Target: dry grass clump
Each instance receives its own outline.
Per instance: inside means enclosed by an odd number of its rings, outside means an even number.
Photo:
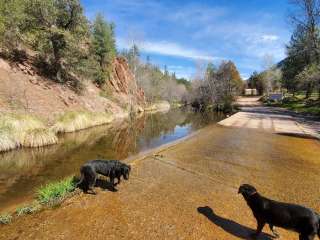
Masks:
[[[57,142],[57,138],[55,137],[53,132],[46,130],[46,127],[44,123],[38,119],[34,117],[29,115],[7,114],[2,114],[0,117],[0,151],[6,151],[17,148],[23,146],[30,147],[37,146],[37,147],[55,143]]]
[[[27,131],[23,141],[22,145],[26,147],[37,147],[50,145],[55,144],[58,142],[58,139],[54,132],[52,130],[44,128],[39,128],[41,129],[35,129],[29,130]]]
[[[0,127],[0,151],[8,151],[15,148],[19,147],[19,141],[16,140],[13,135],[13,131],[10,128],[6,127]]]
[[[102,113],[80,112],[67,112],[59,118],[55,124],[53,125],[52,130],[56,133],[61,133],[72,132],[84,129],[91,127],[109,123],[113,120],[112,116],[106,113]]]

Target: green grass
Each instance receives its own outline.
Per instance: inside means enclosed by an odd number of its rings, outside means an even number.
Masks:
[[[65,179],[57,182],[50,183],[44,186],[39,188],[37,191],[37,197],[38,201],[42,204],[54,205],[57,203],[61,202],[67,195],[75,190],[76,181],[74,177],[69,177]]]
[[[3,214],[1,215],[0,216],[0,224],[9,224],[12,220],[12,216],[9,214]]]
[[[274,106],[281,107],[300,113],[309,115],[320,116],[320,100],[316,100],[316,97],[312,97],[308,99],[305,99],[303,95],[298,95],[294,97],[292,96],[288,96],[284,98],[281,102],[274,102],[276,103],[267,102],[268,107],[269,106]]]
[[[55,133],[59,133],[72,132],[84,129],[91,127],[100,125],[110,123],[113,119],[111,115],[106,113],[101,113],[81,112],[67,112],[58,118],[56,122],[53,126],[52,129]]]

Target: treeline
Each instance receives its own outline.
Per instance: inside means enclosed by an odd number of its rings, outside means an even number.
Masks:
[[[36,59],[35,61],[41,71],[55,81],[62,83],[68,82],[77,89],[81,89],[82,78],[88,78],[100,85],[104,83],[108,77],[110,65],[116,53],[115,39],[114,34],[114,24],[106,22],[101,15],[97,15],[94,21],[90,22],[84,15],[82,6],[78,0],[0,0],[0,43],[2,55],[6,56],[18,61],[22,61],[26,56],[26,50],[31,50],[34,54]]]
[[[319,30],[320,24],[320,0],[296,0],[292,1],[294,10],[290,16],[290,20],[294,27],[294,31],[289,42],[286,47],[286,51],[287,57],[282,61],[276,65],[270,68],[265,72],[259,73],[255,73],[250,77],[249,82],[250,85],[257,88],[261,94],[267,93],[268,91],[280,89],[288,92],[294,95],[298,93],[304,93],[306,98],[311,97],[312,93],[316,92],[320,93],[320,34]],[[266,72],[270,74],[266,77]]]
[[[169,73],[165,65],[163,72],[157,65],[152,64],[148,56],[145,62],[141,60],[140,51],[137,45],[134,44],[129,50],[123,50],[121,54],[123,56],[128,60],[128,63],[134,75],[138,85],[144,90],[146,99],[149,102],[155,102],[161,100],[166,100],[172,103],[176,102],[180,102],[184,100],[188,94],[188,89],[189,91],[191,85],[189,81],[183,78],[177,78],[175,73]]]
[[[192,81],[190,100],[189,100],[195,108],[203,110],[209,107],[213,107],[217,110],[232,111],[232,103],[235,99],[235,97],[241,94],[243,90],[244,84],[237,69],[235,64],[231,61],[223,61],[217,69],[211,62],[206,67],[204,73],[199,76]]]

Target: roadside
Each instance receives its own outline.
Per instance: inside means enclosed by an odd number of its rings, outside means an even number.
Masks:
[[[264,106],[258,101],[259,99],[258,97],[254,97],[250,98],[246,97],[247,98],[239,98],[237,102],[238,105],[241,109],[241,111],[222,121],[218,124],[229,127],[248,128],[280,134],[287,135],[291,135],[295,136],[316,138],[320,139],[320,122],[310,119],[310,118],[283,108],[275,107],[268,107]]]
[[[98,195],[80,194],[65,201],[59,208],[46,210],[29,216],[21,217],[9,225],[1,226],[0,239],[137,239],[246,239],[256,226],[255,220],[245,202],[237,192],[238,186],[242,183],[252,183],[263,194],[271,198],[305,205],[319,211],[318,197],[320,190],[314,187],[314,183],[320,181],[319,170],[319,142],[311,139],[295,138],[265,133],[248,129],[231,128],[212,125],[201,130],[189,138],[160,148],[145,156],[128,161],[133,168],[130,180],[122,182],[118,187],[118,193],[98,189]],[[282,239],[297,239],[295,234],[279,229]],[[269,239],[265,234],[259,239]],[[267,227],[264,232],[270,233]]]

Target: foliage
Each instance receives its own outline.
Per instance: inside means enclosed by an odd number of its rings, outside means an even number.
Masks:
[[[214,106],[219,109],[230,109],[235,97],[242,92],[243,88],[243,82],[237,69],[234,63],[230,61],[222,62],[217,70],[213,64],[208,64],[206,68],[205,75],[203,79],[194,79],[192,83],[192,97],[193,107],[201,109],[205,106],[209,105]]]
[[[258,73],[256,71],[249,77],[248,82],[248,87],[253,88],[257,89],[259,95],[268,94],[272,91],[277,90],[281,88],[281,85],[282,73],[280,69],[274,66],[272,66],[266,70],[262,72]]]
[[[295,13],[290,17],[295,27],[295,31],[292,35],[290,43],[287,46],[287,57],[283,62],[282,70],[283,72],[283,78],[282,85],[289,91],[294,93],[303,89],[306,93],[306,98],[309,98],[311,94],[316,87],[320,90],[319,82],[320,78],[316,76],[318,74],[317,69],[320,62],[320,42],[319,27],[320,17],[319,13],[320,7],[318,0],[296,0],[292,2],[295,4]]]
[[[150,59],[148,58],[147,62],[143,63],[140,59],[140,53],[139,49],[137,45],[133,45],[128,51],[123,51],[122,54],[128,61],[129,66],[133,73],[137,82],[138,86],[144,90],[146,99],[149,102],[156,102],[160,100],[165,100],[171,102],[177,101],[181,101],[187,93],[187,88],[190,87],[190,82],[187,80],[182,78],[178,79],[174,73],[170,75],[165,65],[164,72],[157,66],[150,63]]]
[[[300,113],[312,115],[316,116],[320,116],[320,104],[319,100],[315,100],[311,98],[309,99],[305,99],[303,95],[297,95],[295,96],[289,96],[283,99],[282,102],[276,103],[268,103],[269,106],[274,106],[286,108],[293,111]]]
[[[76,69],[76,63],[75,59],[81,59],[86,57],[85,43],[88,35],[88,23],[85,17],[81,6],[79,0],[60,0],[56,1],[50,0],[29,0],[25,10],[28,17],[25,25],[24,33],[28,36],[27,41],[34,49],[40,52],[52,67],[51,69],[57,81],[62,82],[75,79],[70,72],[77,70]]]
[[[42,204],[53,204],[57,202],[57,201],[61,201],[67,194],[74,191],[75,190],[76,182],[74,177],[69,177],[65,179],[57,182],[50,183],[44,186],[39,188],[37,191],[37,197],[38,201]]]
[[[21,34],[21,30],[26,19],[26,16],[24,12],[25,0],[12,0],[8,1],[4,0],[0,0],[0,48],[6,48],[11,51],[14,49],[19,47],[19,43],[22,37]]]
[[[110,24],[106,22],[101,14],[98,14],[95,19],[93,23],[92,32],[92,46],[91,48],[96,58],[100,68],[96,75],[95,79],[96,83],[100,85],[104,84],[108,74],[108,68],[109,70],[113,59],[116,55],[116,50],[114,32],[114,24],[112,23]]]
[[[295,76],[295,80],[298,84],[299,89],[301,90],[308,91],[309,88],[314,89],[316,86],[319,87],[318,85],[320,82],[320,66],[315,64],[311,64],[311,65],[306,66],[302,71]]]
[[[89,22],[85,16],[79,0],[0,0],[0,46],[2,53],[6,53],[10,56],[22,52],[21,49],[32,49],[36,52],[35,64],[43,74],[52,79],[61,83],[66,83],[75,90],[80,92],[83,87],[83,78],[88,78],[102,86],[110,72],[109,66],[116,54],[114,34],[114,24],[110,24],[105,21],[101,15],[97,15],[90,32],[90,26]]]

